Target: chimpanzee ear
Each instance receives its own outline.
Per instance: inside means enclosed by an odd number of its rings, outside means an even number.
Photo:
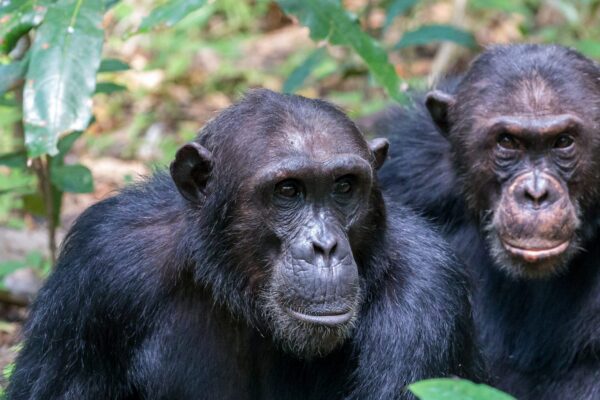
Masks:
[[[375,138],[369,142],[369,149],[373,152],[374,158],[374,168],[377,170],[383,165],[387,157],[389,148],[389,143],[387,139],[383,138]]]
[[[447,136],[450,130],[450,125],[448,119],[448,108],[455,103],[455,97],[449,94],[438,90],[433,90],[427,94],[425,102],[427,108],[432,118],[443,134]]]
[[[205,189],[212,170],[213,163],[211,152],[199,144],[194,142],[190,142],[179,149],[176,154],[175,159],[170,166],[170,173],[180,193],[188,200],[192,202],[199,202],[206,194]]]

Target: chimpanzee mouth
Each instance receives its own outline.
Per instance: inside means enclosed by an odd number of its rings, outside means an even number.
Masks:
[[[300,321],[312,324],[328,326],[333,327],[345,324],[349,322],[352,318],[354,314],[353,310],[348,310],[350,311],[336,313],[318,314],[308,314],[300,312],[287,308],[287,312],[293,317]]]
[[[529,263],[535,263],[554,257],[561,255],[569,248],[570,240],[564,241],[556,246],[545,248],[527,248],[512,244],[502,240],[502,243],[505,249],[513,256],[518,257]]]

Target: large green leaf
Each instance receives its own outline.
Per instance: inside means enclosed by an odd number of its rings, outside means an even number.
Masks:
[[[4,2],[0,6],[0,51],[7,53],[12,50],[18,39],[34,27],[38,26],[42,21],[48,6],[51,2],[50,0],[12,0],[14,1]]]
[[[413,7],[419,0],[392,0],[387,7],[386,18],[384,25],[384,29],[388,29],[391,24],[396,16],[403,14]]]
[[[31,51],[30,65],[27,73],[24,94],[25,143],[30,157],[36,157],[46,153],[54,155],[58,152],[56,145],[58,137],[62,134],[86,128],[91,117],[92,96],[96,83],[96,73],[100,64],[103,40],[103,31],[101,26],[104,9],[103,2],[96,0],[60,0],[48,8],[44,22],[38,30]]]
[[[292,93],[302,86],[304,82],[315,68],[321,64],[327,54],[326,49],[322,47],[309,54],[309,56],[296,68],[292,72],[283,85],[283,92]]]
[[[395,49],[403,48],[416,45],[422,45],[442,41],[450,41],[466,47],[473,48],[477,47],[476,41],[472,34],[461,29],[450,25],[439,25],[434,24],[430,25],[424,25],[412,31],[405,32],[400,41],[396,44]]]
[[[409,385],[408,389],[421,400],[516,400],[511,396],[492,387],[482,384],[476,384],[467,380],[445,378],[440,379],[432,379],[420,381]]]
[[[62,192],[83,193],[88,193],[93,191],[93,179],[90,170],[86,167],[80,164],[74,165],[67,165],[51,168],[51,181],[54,186]]]
[[[192,12],[204,6],[208,2],[205,0],[171,0],[154,9],[142,22],[139,28],[138,32],[146,32],[155,27],[161,25],[169,27],[175,24]]]
[[[295,15],[305,25],[309,27],[311,38],[316,41],[327,39],[333,44],[350,46],[365,62],[378,83],[385,88],[390,96],[397,101],[404,102],[407,96],[400,91],[400,80],[393,65],[389,63],[385,50],[372,38],[362,30],[356,18],[345,11],[338,0],[277,0],[286,13]]]
[[[20,83],[23,79],[25,75],[27,69],[28,61],[27,55],[23,60],[15,61],[9,64],[0,65],[0,95],[2,95],[6,92],[12,89]]]

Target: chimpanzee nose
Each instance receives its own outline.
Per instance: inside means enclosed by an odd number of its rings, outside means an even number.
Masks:
[[[551,205],[559,198],[554,191],[552,186],[547,178],[536,173],[530,175],[523,180],[522,185],[517,196],[518,201],[523,206],[527,206],[536,209],[541,209]]]
[[[313,248],[316,256],[322,256],[327,262],[331,255],[336,251],[337,247],[337,239],[334,234],[327,232],[323,234],[318,236],[317,236],[312,239]]]

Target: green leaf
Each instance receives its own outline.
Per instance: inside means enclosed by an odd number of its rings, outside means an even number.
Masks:
[[[400,41],[396,44],[395,48],[398,49],[411,46],[428,44],[430,43],[444,41],[450,41],[469,48],[473,48],[477,47],[476,41],[472,34],[461,29],[448,25],[433,25],[424,25],[412,31],[405,32]]]
[[[34,27],[38,26],[43,21],[48,5],[52,2],[49,0],[13,0],[7,4],[0,7],[0,50],[5,53],[11,52],[19,38],[28,32]]]
[[[10,168],[20,168],[25,169],[27,164],[27,159],[25,151],[19,151],[17,152],[8,153],[0,155],[0,166],[6,166]]]
[[[23,79],[25,75],[27,69],[28,61],[28,54],[23,60],[15,61],[9,64],[0,65],[0,95],[2,95],[6,92],[15,88]]]
[[[29,193],[31,194],[26,194],[22,196],[23,204],[23,209],[24,211],[34,215],[44,217],[46,214],[44,202],[42,197],[40,193]]]
[[[517,400],[511,396],[492,387],[482,384],[476,384],[467,380],[446,378],[440,379],[430,379],[417,382],[408,386],[408,389],[421,400]]]
[[[98,71],[99,73],[114,72],[118,72],[127,70],[131,69],[129,65],[123,61],[118,59],[110,58],[108,59],[104,59],[101,63]]]
[[[30,65],[27,72],[23,103],[25,128],[25,143],[30,157],[35,157],[45,154],[55,155],[58,151],[56,146],[59,135],[86,128],[91,117],[91,97],[95,90],[96,76],[100,63],[103,40],[103,31],[101,26],[104,9],[103,2],[96,0],[60,0],[48,9],[44,22],[38,30],[31,51]]]
[[[364,61],[377,82],[384,87],[391,97],[400,102],[406,101],[407,96],[400,91],[400,80],[393,65],[389,63],[385,50],[372,38],[361,29],[357,19],[346,12],[338,0],[278,0],[279,4],[286,13],[295,15],[305,25],[309,27],[311,38],[316,41],[327,39],[334,45],[346,45],[351,47]]]
[[[14,373],[15,367],[15,363],[13,362],[11,362],[4,367],[3,371],[3,375],[4,379],[9,380],[13,373]]]
[[[126,91],[127,87],[122,85],[111,82],[98,82],[96,86],[95,94],[103,93],[104,94],[113,94],[111,93]]]
[[[308,77],[321,63],[325,59],[327,52],[325,48],[320,48],[308,54],[309,55],[298,67],[294,69],[283,85],[283,92],[292,93],[302,86],[304,82]]]
[[[384,25],[384,30],[387,30],[392,23],[395,18],[396,17],[403,14],[413,7],[419,0],[392,0],[389,4],[386,13],[386,19]]]
[[[74,143],[83,133],[83,131],[75,131],[61,138],[58,142],[57,149],[58,147],[58,155],[51,157],[51,167],[53,168],[58,167],[64,165],[64,158],[66,154],[70,151]]]
[[[146,32],[160,25],[170,27],[174,25],[190,13],[202,7],[206,4],[207,0],[171,0],[154,9],[142,22],[137,32]]]
[[[19,269],[23,268],[27,266],[26,262],[23,260],[10,260],[6,261],[0,262],[0,279],[2,279],[13,272]]]
[[[582,40],[575,43],[575,48],[586,56],[597,59],[600,58],[600,41],[591,40],[587,39],[588,40]]]
[[[495,10],[504,12],[509,13],[516,13],[521,14],[527,17],[532,17],[532,13],[530,9],[526,6],[526,1],[522,0],[513,0],[509,1],[503,0],[470,0],[469,5],[474,9]]]
[[[108,9],[114,6],[122,0],[104,0],[106,8],[107,9]]]
[[[51,181],[56,187],[58,189],[63,192],[82,193],[89,193],[93,191],[93,179],[90,170],[86,167],[80,164],[74,165],[67,165],[56,167],[51,169]]]

